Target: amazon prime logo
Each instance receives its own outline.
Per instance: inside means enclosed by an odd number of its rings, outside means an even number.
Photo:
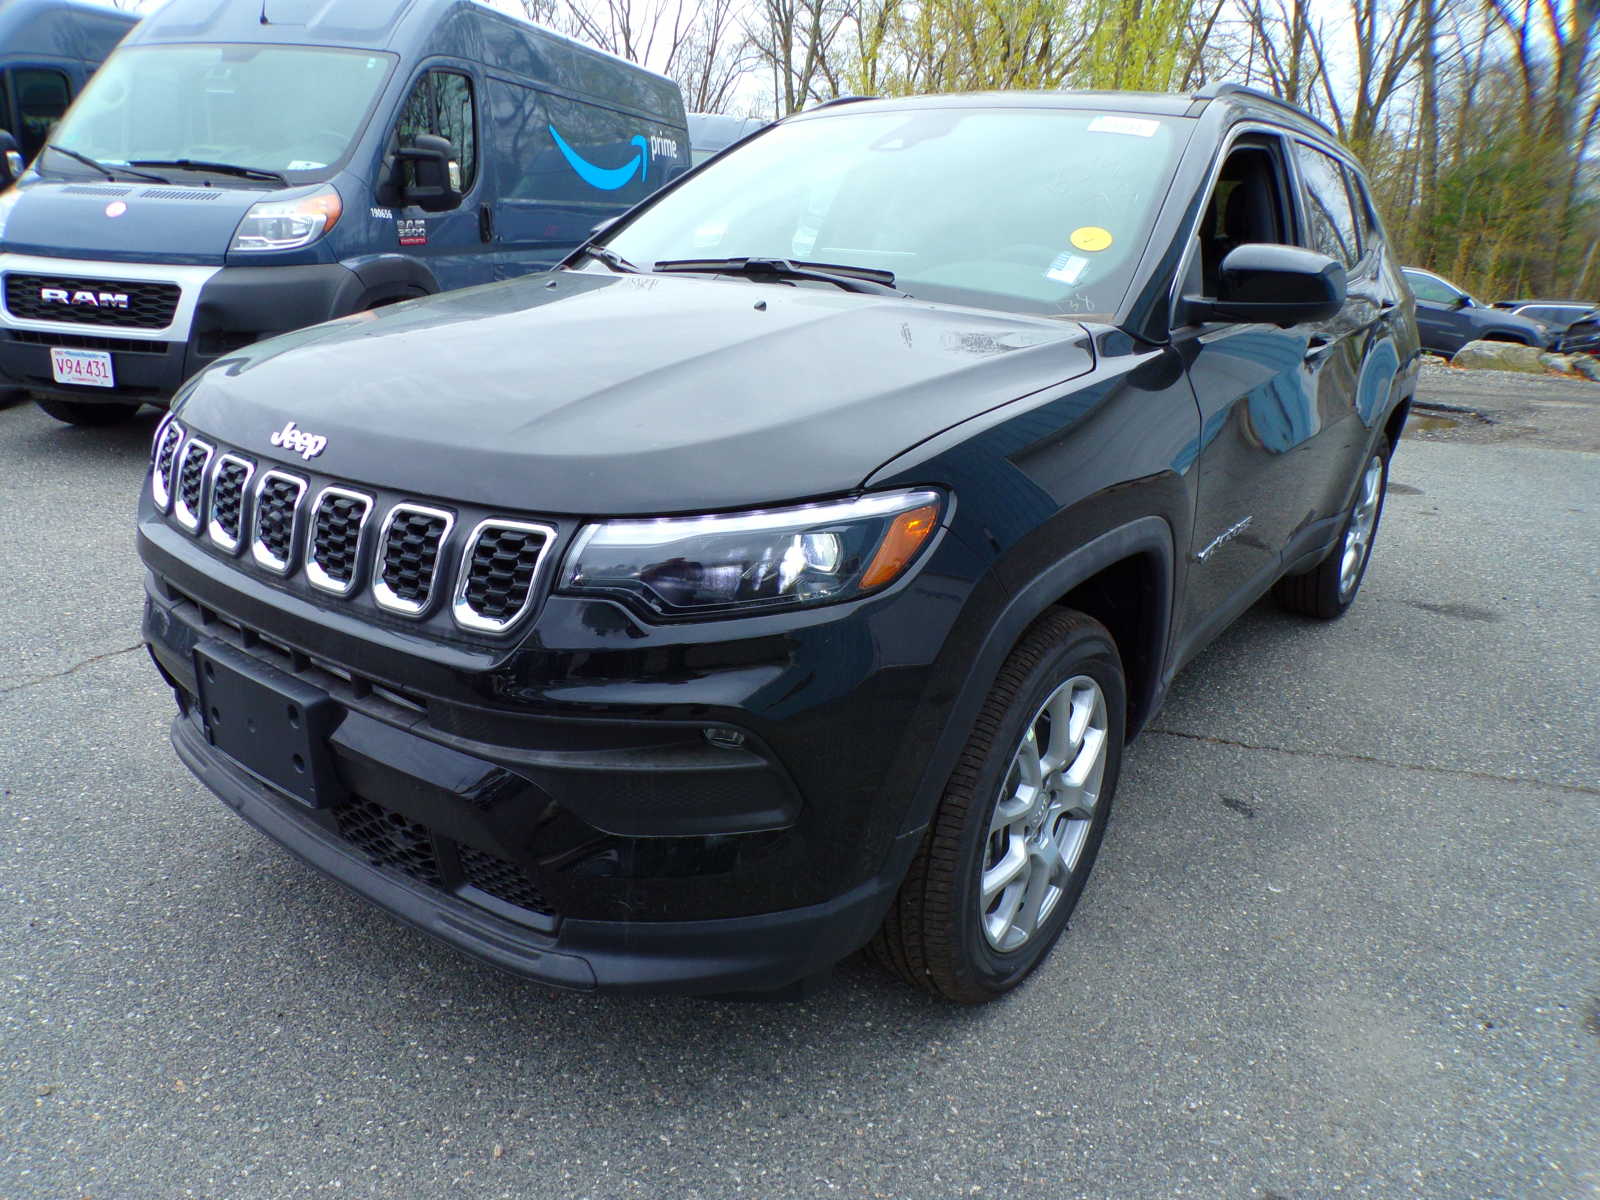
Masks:
[[[42,287],[39,292],[40,300],[45,303],[102,308],[129,309],[130,299],[127,293],[103,291],[75,290],[53,287]]]
[[[308,433],[298,428],[292,419],[282,430],[273,433],[269,439],[272,445],[301,455],[303,459],[308,461],[318,455],[325,449],[327,442],[326,437]]]

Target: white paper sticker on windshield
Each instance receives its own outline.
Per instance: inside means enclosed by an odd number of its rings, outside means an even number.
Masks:
[[[318,170],[323,168],[327,165],[322,162],[307,160],[295,160],[288,163],[285,169],[290,170]]]
[[[1094,118],[1087,127],[1090,132],[1116,133],[1151,138],[1160,129],[1159,121],[1119,115],[1101,115]]]
[[[1075,285],[1090,262],[1087,258],[1064,252],[1054,260],[1045,274],[1047,278],[1070,285]]]

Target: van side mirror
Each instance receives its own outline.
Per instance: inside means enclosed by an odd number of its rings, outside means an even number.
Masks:
[[[1329,256],[1299,247],[1261,243],[1240,245],[1227,254],[1220,265],[1216,298],[1184,296],[1185,319],[1189,322],[1226,321],[1275,324],[1281,327],[1330,320],[1342,310],[1347,297],[1347,279],[1344,267]]]
[[[0,130],[0,188],[9,187],[22,173],[26,165],[17,143],[14,138],[8,131]]]
[[[413,205],[429,212],[447,211],[459,206],[462,198],[459,188],[459,166],[455,160],[455,151],[449,139],[436,135],[418,134],[412,145],[400,148],[395,154],[397,174],[402,170],[401,164],[409,162],[412,167],[411,182],[398,181],[402,205]]]

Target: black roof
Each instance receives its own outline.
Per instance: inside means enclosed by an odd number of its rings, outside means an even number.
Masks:
[[[1236,83],[1212,84],[1192,94],[1107,90],[993,91],[884,98],[872,97],[841,97],[812,106],[798,117],[829,110],[862,106],[882,111],[934,108],[997,108],[1016,107],[1079,110],[1105,110],[1164,117],[1197,118],[1212,105],[1224,105],[1262,119],[1285,124],[1322,139],[1333,140],[1336,136],[1331,128],[1302,109],[1271,94]]]

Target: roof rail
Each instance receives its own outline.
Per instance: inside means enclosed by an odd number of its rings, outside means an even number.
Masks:
[[[830,98],[808,107],[805,111],[810,112],[829,107],[858,102],[881,99],[877,96],[857,95],[850,95]]]
[[[1228,96],[1240,96],[1267,103],[1290,112],[1316,125],[1332,136],[1337,137],[1336,131],[1324,121],[1283,98],[1263,90],[1232,81],[1224,81],[1207,85],[1192,94],[1194,101],[1209,101]]]

